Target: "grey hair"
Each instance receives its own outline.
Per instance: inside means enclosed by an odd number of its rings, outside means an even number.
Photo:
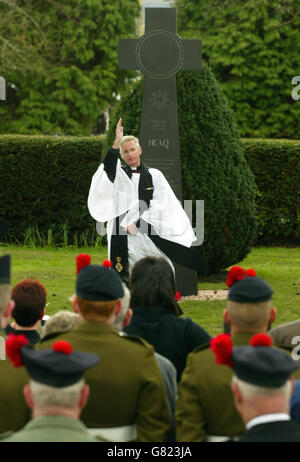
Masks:
[[[59,387],[59,388],[37,382],[33,380],[30,380],[30,386],[33,397],[34,407],[41,409],[45,407],[56,406],[66,408],[72,408],[76,407],[79,401],[80,394],[85,383],[84,379],[81,379],[76,383],[66,387]]]
[[[122,146],[125,142],[134,141],[136,146],[136,147],[140,147],[139,139],[132,135],[126,135],[128,136],[123,136],[119,144],[120,150]]]
[[[130,300],[130,292],[126,285],[127,284],[122,283],[124,291],[124,296],[121,300],[122,306],[120,314],[116,316],[115,321],[113,325],[114,328],[119,331],[122,331],[123,327],[123,321],[127,311],[128,311]]]
[[[48,319],[46,320],[45,324],[42,329],[41,338],[43,338],[48,335],[52,333],[65,332],[70,330],[74,328],[78,323],[82,322],[82,318],[76,313],[71,312],[69,311],[63,310],[56,313]]]
[[[279,387],[263,387],[251,384],[240,379],[234,375],[232,378],[232,382],[237,384],[243,396],[251,398],[251,397],[264,396],[269,397],[281,394],[285,394],[289,398],[291,394],[292,388],[291,380],[287,380],[283,386]]]

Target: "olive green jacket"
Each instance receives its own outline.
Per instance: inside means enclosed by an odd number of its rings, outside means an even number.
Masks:
[[[61,416],[48,416],[40,416],[35,418],[31,421],[21,430],[6,438],[1,440],[1,442],[98,442],[101,441],[89,434],[83,423],[78,420],[69,417]]]
[[[86,408],[82,411],[81,419],[88,428],[102,428],[126,426],[136,424],[138,441],[149,441],[158,442],[163,441],[170,427],[170,419],[166,401],[164,386],[162,377],[154,355],[153,347],[141,338],[133,336],[125,336],[117,332],[114,328],[107,324],[98,322],[83,322],[67,333],[63,333],[54,339],[37,345],[38,349],[50,348],[56,340],[68,340],[72,345],[74,350],[92,352],[100,355],[100,361],[96,366],[85,373],[85,379],[90,388],[90,395]]]
[[[16,431],[21,429],[30,419],[30,411],[26,405],[23,394],[23,389],[26,384],[28,384],[30,379],[25,368],[23,367],[15,368],[8,359],[2,359],[0,362],[0,411],[0,433],[8,431]],[[0,334],[1,342],[5,341],[5,335],[1,332]]]
[[[243,422],[235,407],[233,396],[231,389],[231,381],[233,374],[233,370],[229,367],[225,365],[216,364],[214,354],[210,349],[208,344],[204,346],[196,348],[188,357],[186,367],[179,385],[176,415],[176,440],[182,442],[199,442],[206,441],[208,436],[237,436],[243,433],[245,429]],[[239,332],[232,336],[233,345],[236,346],[248,345],[250,340],[254,333],[245,333]],[[299,369],[293,376],[299,377]]]

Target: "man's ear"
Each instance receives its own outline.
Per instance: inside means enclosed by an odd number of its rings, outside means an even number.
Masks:
[[[234,397],[235,404],[237,407],[242,403],[243,399],[242,400],[242,395],[239,388],[237,383],[234,380],[231,384],[231,387]]]
[[[276,318],[277,312],[277,310],[273,305],[270,311],[269,318],[269,323],[273,323]]]
[[[121,313],[122,308],[122,304],[121,300],[118,300],[115,307],[114,311],[114,315],[117,316]]]
[[[128,326],[130,324],[133,313],[133,312],[131,308],[128,308],[128,309],[124,317],[123,323],[123,327]]]
[[[230,313],[228,308],[226,308],[225,310],[224,308],[223,315],[223,316],[225,323],[230,324],[231,324],[231,320]]]
[[[8,303],[4,312],[4,317],[12,317],[12,313],[15,307],[15,302],[14,300],[10,300]]]
[[[81,410],[85,407],[89,397],[90,391],[90,387],[86,384],[85,384],[82,389],[80,394],[79,403],[79,407]]]
[[[33,398],[30,386],[29,384],[28,384],[24,386],[23,391],[24,398],[26,403],[30,410],[32,410],[34,405]]]
[[[42,320],[46,312],[46,309],[44,308],[41,315],[39,319]]]
[[[78,314],[80,314],[80,313],[77,300],[75,298],[73,301],[72,299],[72,304],[74,312]]]

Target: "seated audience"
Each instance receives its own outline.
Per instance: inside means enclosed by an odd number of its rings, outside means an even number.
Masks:
[[[155,352],[155,356],[163,378],[165,388],[167,403],[171,419],[172,428],[170,430],[168,437],[168,441],[175,441],[175,414],[177,391],[177,381],[176,379],[177,375],[176,370],[172,362],[165,357]],[[131,308],[129,307],[130,299],[130,292],[126,285],[123,283],[124,292],[124,296],[121,301],[122,302],[122,306],[120,314],[116,318],[114,324],[115,329],[120,332],[123,332],[124,327],[129,325],[133,314]],[[126,333],[123,335],[127,335]]]
[[[279,325],[270,330],[269,334],[272,338],[275,344],[283,348],[291,350],[295,347],[295,343],[292,342],[295,337],[300,337],[300,319],[287,323]]]
[[[12,327],[9,323],[9,317],[2,318],[2,327],[7,334],[12,333],[24,334],[34,346],[40,339],[39,330],[42,319],[45,313],[46,299],[46,291],[44,286],[37,280],[25,279],[17,284],[12,290],[12,298],[15,303],[15,305],[11,315],[15,321]]]
[[[30,383],[24,387],[24,395],[26,403],[32,412],[32,419],[24,428],[2,440],[4,442],[97,442],[97,439],[90,434],[84,425],[79,419],[81,411],[85,407],[89,394],[89,388],[82,377],[85,371],[95,366],[99,361],[99,356],[91,353],[73,351],[71,344],[67,342],[55,342],[51,350],[37,351],[27,346],[28,341],[24,335],[12,336],[7,341],[7,355],[16,367],[24,365],[31,378]]]
[[[231,390],[232,371],[227,367],[216,364],[214,355],[208,345],[198,348],[188,356],[187,365],[179,385],[176,413],[176,429],[177,441],[187,442],[196,441],[225,441],[242,434],[245,429],[244,424],[235,407]],[[255,276],[255,270],[246,271],[242,268],[236,266],[230,269],[227,280],[227,284],[230,288],[228,294],[227,307],[223,312],[224,319],[231,327],[232,342],[234,346],[247,345],[251,337],[256,333],[267,331],[269,324],[273,322],[276,316],[276,310],[273,306],[271,299],[273,292],[272,288],[263,280]],[[295,377],[299,376],[299,371],[294,373]]]
[[[105,438],[117,441],[126,441],[134,439],[141,441],[164,441],[170,426],[170,419],[166,402],[163,380],[154,355],[153,348],[140,338],[121,335],[113,328],[116,316],[121,312],[121,299],[124,295],[122,281],[115,270],[98,265],[90,265],[90,257],[82,255],[77,258],[78,274],[76,282],[76,298],[73,303],[74,309],[85,320],[67,333],[63,333],[57,338],[69,341],[75,349],[98,353],[102,361],[85,375],[91,389],[91,395],[88,403],[82,414],[82,421],[95,432],[111,436]],[[47,341],[38,345],[38,349],[48,349],[53,342]],[[115,428],[119,439],[114,439],[113,433]]]
[[[133,311],[133,315],[130,324],[123,329],[126,333],[140,336],[155,347],[155,351],[169,359],[174,365],[177,371],[177,380],[179,383],[185,364],[187,355],[198,346],[208,342],[211,338],[205,330],[189,318],[179,318],[180,310],[175,298],[175,282],[173,270],[164,258],[145,257],[135,264],[131,274],[130,283],[131,300],[130,304]]]
[[[246,427],[245,433],[239,438],[239,442],[300,442],[300,426],[289,417],[289,404],[294,382],[290,377],[291,373],[299,368],[299,364],[284,352],[274,348],[269,348],[273,340],[265,334],[258,334],[250,340],[251,346],[234,347],[230,355],[232,368],[235,374],[232,380],[232,389],[236,407]],[[225,357],[219,360],[228,364],[228,343],[226,340]],[[220,350],[222,344],[218,344],[218,355],[222,354]]]
[[[66,310],[61,310],[56,313],[52,316],[47,319],[44,324],[41,331],[41,342],[53,339],[59,335],[63,332],[66,332],[72,329],[76,326],[81,322],[83,322],[83,320],[78,313],[71,312]]]
[[[16,431],[23,427],[30,417],[29,411],[24,401],[23,392],[23,387],[28,381],[28,375],[24,368],[18,369],[14,368],[10,362],[6,360],[5,345],[5,335],[3,331],[0,334],[0,374],[1,378],[0,383],[0,433],[8,431]],[[10,279],[10,255],[5,255],[0,258],[0,322],[2,317],[10,319],[12,311],[14,307],[14,302],[11,298]]]

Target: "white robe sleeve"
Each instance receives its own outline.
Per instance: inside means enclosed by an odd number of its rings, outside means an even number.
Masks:
[[[176,197],[172,189],[163,174],[159,170],[150,168],[149,171],[152,177],[154,190],[153,197],[150,203],[150,207],[142,214],[141,218],[148,223],[151,224],[155,231],[160,237],[182,245],[188,247],[197,239],[193,231],[190,221],[183,208],[180,202]]]
[[[134,186],[127,175],[123,170],[119,158],[118,160],[116,170],[116,174],[114,182],[110,181],[107,175],[103,164],[101,164],[92,179],[88,199],[88,208],[92,217],[99,222],[105,222],[113,219],[119,216],[125,212],[135,207],[139,203],[135,193]]]

